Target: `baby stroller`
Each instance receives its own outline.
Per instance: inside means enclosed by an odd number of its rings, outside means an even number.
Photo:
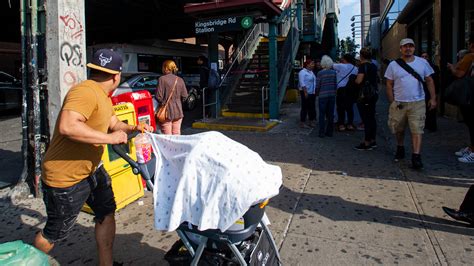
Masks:
[[[166,258],[171,265],[207,265],[226,265],[281,265],[280,255],[271,232],[267,226],[262,220],[268,200],[251,206],[243,216],[243,228],[236,230],[228,230],[223,232],[218,229],[198,230],[197,226],[191,224],[187,222],[182,223],[176,230],[181,242],[175,244],[167,254],[173,251],[177,254],[177,249],[186,250],[186,255],[181,257],[181,260],[171,260]],[[155,171],[155,158],[144,164],[137,162],[130,157],[122,145],[112,145],[113,150],[130,164],[134,174],[140,174],[145,181],[148,189],[153,191],[153,179]],[[129,139],[133,138],[137,134],[130,134]],[[213,258],[210,260],[202,257]]]

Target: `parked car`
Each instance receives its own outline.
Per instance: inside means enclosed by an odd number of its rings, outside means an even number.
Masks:
[[[144,73],[137,73],[132,75],[125,79],[125,81],[121,83],[111,96],[116,96],[128,92],[132,92],[136,91],[145,90],[149,91],[152,95],[154,99],[155,94],[158,80],[161,75],[157,73],[149,72]],[[188,96],[183,102],[183,108],[186,110],[192,110],[197,106],[197,102],[200,98],[199,87],[194,84],[190,84],[184,79],[186,87],[188,91]],[[154,102],[154,106],[155,110],[158,107],[155,99]]]
[[[14,77],[0,70],[0,111],[13,110],[18,110],[21,108],[22,100],[22,89],[21,82]]]

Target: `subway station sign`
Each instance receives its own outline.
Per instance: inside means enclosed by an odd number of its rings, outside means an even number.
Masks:
[[[250,28],[253,24],[253,18],[249,16],[238,17],[236,16],[232,16],[228,17],[222,18],[217,18],[202,20],[195,22],[195,34],[201,34],[217,32],[222,32],[239,30],[246,29]]]

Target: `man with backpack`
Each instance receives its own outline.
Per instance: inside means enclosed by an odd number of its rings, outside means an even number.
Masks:
[[[396,154],[394,160],[397,162],[405,157],[404,136],[407,122],[410,129],[412,140],[412,168],[418,170],[423,168],[421,157],[421,148],[422,138],[425,122],[426,108],[424,87],[425,83],[431,97],[428,103],[430,111],[435,108],[437,104],[433,79],[430,76],[435,72],[426,60],[414,55],[415,49],[414,40],[407,38],[400,41],[400,46],[401,58],[391,62],[388,67],[385,73],[387,98],[390,104],[389,112],[388,125],[392,132],[396,136],[397,144]]]

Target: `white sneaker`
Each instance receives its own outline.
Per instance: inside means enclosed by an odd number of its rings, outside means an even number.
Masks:
[[[464,163],[474,163],[474,152],[471,152],[470,154],[460,158],[458,158],[458,161]]]
[[[455,152],[455,155],[459,157],[463,157],[468,155],[472,152],[471,151],[470,147],[464,147],[466,148],[461,148],[459,151]]]

